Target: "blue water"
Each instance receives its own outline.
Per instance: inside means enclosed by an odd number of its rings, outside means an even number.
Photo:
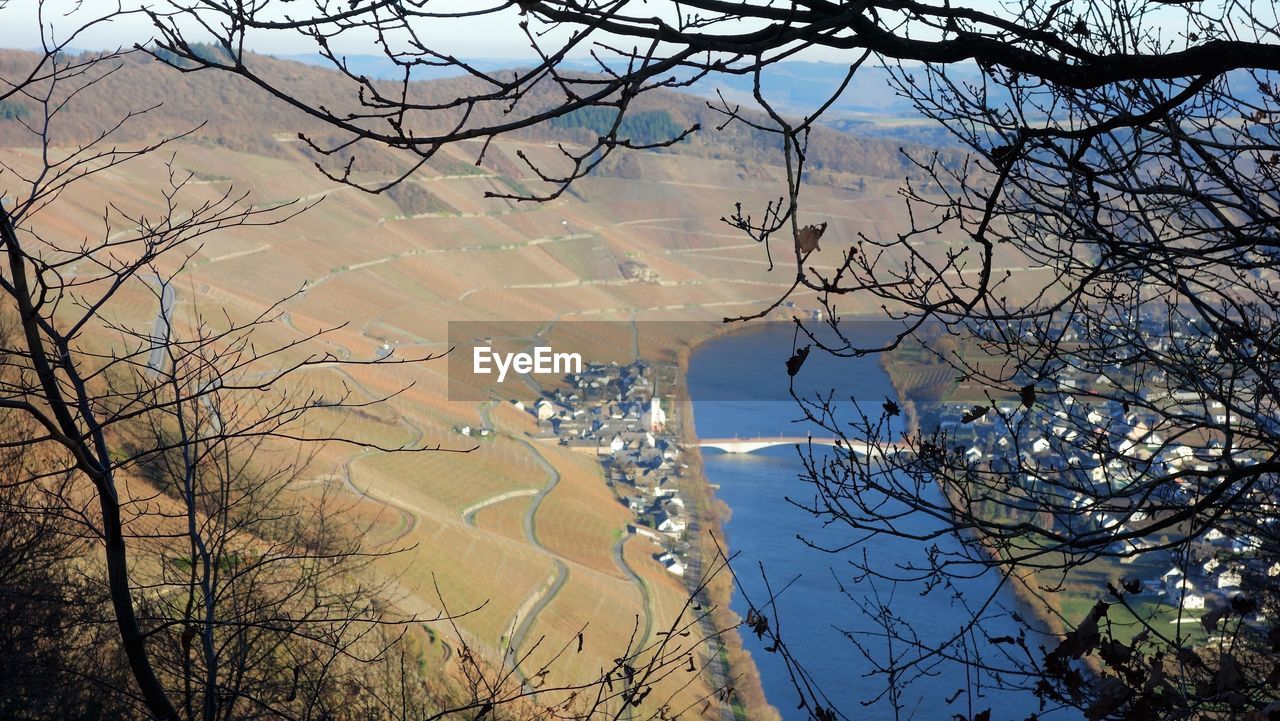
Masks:
[[[924,585],[858,581],[849,560],[866,558],[872,566],[891,572],[902,562],[925,563],[925,545],[883,536],[837,554],[808,548],[796,535],[824,545],[840,545],[853,539],[850,529],[824,525],[790,501],[805,502],[813,496],[812,488],[799,478],[804,469],[793,447],[778,447],[750,454],[730,455],[711,450],[703,451],[705,472],[733,513],[725,529],[736,572],[747,593],[759,607],[768,597],[764,577],[778,596],[775,622],[792,654],[842,716],[852,719],[895,719],[886,691],[886,677],[869,675],[874,668],[848,634],[857,639],[872,658],[885,659],[887,648],[876,624],[859,609],[859,604],[887,605],[926,642],[951,638],[972,616],[957,598],[956,589],[937,587],[923,596]],[[774,326],[767,331],[722,337],[700,347],[690,362],[689,383],[698,435],[702,438],[768,435],[830,435],[796,420],[801,415],[794,401],[706,400],[732,398],[734,383],[751,388],[753,397],[785,397],[788,380],[783,363],[792,352],[793,335],[787,329]],[[1038,702],[1025,692],[1003,692],[973,685],[960,664],[929,662],[927,672],[901,690],[900,718],[947,719],[993,708],[992,719],[1021,719],[1038,710]],[[867,412],[878,412],[884,399],[894,395],[887,376],[875,356],[850,359],[819,358],[815,352],[796,376],[808,391],[835,388],[835,397],[859,401]],[[744,628],[744,642],[760,670],[767,698],[787,720],[808,718],[807,711],[795,708],[799,698],[780,654],[770,652]],[[970,603],[980,603],[996,592],[984,633],[991,635],[1016,634],[1019,626],[1007,614],[1019,606],[1012,593],[999,588],[995,577],[984,577],[963,583],[959,589]],[[1017,667],[988,642],[982,632],[973,632],[970,647],[1007,667]],[[749,606],[741,593],[734,594],[734,610],[745,618]],[[945,549],[959,547],[955,539],[943,537],[934,541]],[[920,519],[912,527],[921,531],[937,525]],[[912,653],[898,643],[894,653]],[[1032,635],[1032,650],[1043,641]]]

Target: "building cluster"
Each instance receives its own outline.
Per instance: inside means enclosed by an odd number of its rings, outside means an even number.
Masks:
[[[680,488],[686,465],[680,462],[681,450],[658,393],[656,366],[641,360],[626,365],[590,363],[579,373],[567,375],[563,386],[545,393],[531,407],[515,404],[536,417],[539,437],[557,440],[561,445],[598,456],[604,469],[606,482],[620,501],[636,516],[628,531],[651,540],[655,556],[672,575],[683,576],[688,566],[689,548],[688,535],[694,523]]]
[[[1214,527],[1190,545],[1185,555],[1177,556],[1160,578],[1147,581],[1156,592],[1162,592],[1167,601],[1173,605],[1192,610],[1204,609],[1209,601],[1228,599],[1264,584],[1273,588],[1280,582],[1280,560],[1259,555],[1258,538],[1247,536],[1237,539]],[[1266,618],[1259,614],[1253,620],[1263,622]]]
[[[1267,524],[1280,521],[1280,500],[1274,483],[1257,483],[1230,489],[1238,508],[1250,509],[1260,521],[1241,523],[1231,514],[1210,521],[1200,516],[1181,523],[1173,515],[1224,486],[1227,470],[1257,464],[1264,454],[1236,441],[1230,448],[1224,439],[1258,421],[1241,419],[1237,411],[1250,401],[1241,395],[1226,396],[1210,381],[1199,388],[1171,380],[1165,373],[1118,362],[1092,373],[1068,366],[1055,375],[1056,393],[1044,387],[1029,408],[1014,400],[980,403],[940,403],[921,410],[921,427],[940,429],[959,466],[974,469],[977,476],[1021,489],[1010,509],[1073,532],[1113,538],[1107,549],[1120,571],[1141,579],[1144,592],[1154,594],[1172,606],[1194,610],[1226,602],[1236,595],[1280,584],[1280,563],[1275,548],[1266,549]],[[1138,325],[1136,332],[1147,349],[1168,350],[1171,344],[1195,344],[1195,328],[1172,328],[1165,322]],[[1199,531],[1193,540],[1184,536],[1190,527]],[[1067,342],[1074,340],[1070,327],[1062,334]],[[1210,358],[1217,351],[1205,346],[1203,355]]]

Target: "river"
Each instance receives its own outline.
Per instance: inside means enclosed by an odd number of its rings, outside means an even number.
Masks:
[[[883,676],[867,676],[873,667],[849,636],[858,639],[870,655],[883,659],[887,650],[876,623],[858,610],[857,603],[876,603],[876,594],[925,641],[949,638],[972,617],[951,588],[937,587],[924,596],[922,583],[891,586],[857,581],[849,559],[867,557],[873,565],[888,571],[901,561],[924,562],[924,548],[915,542],[881,536],[854,550],[832,555],[807,547],[796,535],[824,544],[839,544],[852,538],[848,528],[824,527],[807,512],[789,502],[812,497],[812,488],[798,478],[804,469],[793,447],[781,446],[749,454],[732,455],[709,449],[703,452],[705,474],[733,514],[724,531],[739,579],[756,603],[767,597],[760,564],[773,589],[786,588],[778,597],[778,622],[788,647],[843,716],[852,719],[895,719]],[[810,426],[792,423],[801,413],[786,394],[785,360],[792,354],[793,331],[783,324],[768,324],[763,331],[722,336],[699,347],[690,360],[688,384],[698,433],[702,438],[770,435],[805,436]],[[975,713],[992,707],[992,719],[1022,719],[1039,708],[1030,694],[980,689],[972,692],[961,664],[928,663],[928,675],[917,679],[901,692],[901,718],[931,719],[972,718]],[[810,390],[835,388],[837,398],[854,398],[869,412],[878,412],[885,399],[894,396],[888,377],[876,357],[835,359],[811,353],[797,377]],[[787,720],[808,718],[808,712],[796,708],[798,697],[780,655],[768,652],[744,627],[744,641],[760,671],[767,698]],[[1016,634],[1018,626],[1007,613],[1019,605],[1011,592],[1000,588],[985,631],[991,635]],[[982,602],[998,587],[996,578],[986,577],[964,583],[961,589],[969,603]],[[970,648],[993,657],[1002,653],[974,632]],[[735,592],[733,606],[740,617],[748,614],[743,595]],[[867,325],[866,334],[885,333],[884,326]],[[936,543],[958,545],[954,539],[945,536]],[[916,528],[923,531],[931,524],[918,520]],[[911,653],[898,644],[894,653]]]

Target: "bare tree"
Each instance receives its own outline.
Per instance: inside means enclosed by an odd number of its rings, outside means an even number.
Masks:
[[[1,99],[25,110],[16,120],[40,154],[28,165],[19,158],[0,167],[5,193],[0,212],[0,242],[6,262],[0,286],[15,321],[2,350],[0,404],[10,420],[3,447],[42,459],[39,465],[14,464],[12,487],[43,500],[30,508],[6,505],[6,520],[30,524],[32,539],[13,546],[16,567],[37,563],[27,552],[51,554],[64,565],[38,564],[43,573],[75,575],[65,564],[84,553],[80,538],[93,542],[83,573],[98,578],[132,683],[111,689],[155,718],[310,717],[342,668],[336,658],[376,659],[395,635],[368,644],[372,629],[391,623],[351,567],[372,557],[359,549],[354,530],[337,522],[327,498],[308,508],[285,495],[286,484],[306,469],[306,444],[359,441],[310,432],[303,418],[312,411],[353,406],[351,398],[278,392],[284,378],[303,367],[341,360],[304,350],[315,337],[269,349],[253,344],[254,330],[279,317],[278,304],[255,317],[211,323],[174,312],[176,277],[209,234],[284,222],[303,208],[254,210],[233,190],[208,199],[192,189],[190,175],[170,164],[168,187],[157,188],[152,212],[109,201],[98,239],[68,237],[47,227],[67,196],[123,163],[161,150],[190,131],[128,145],[116,139],[146,108],[110,119],[87,141],[59,132],[83,92],[116,72],[126,52],[73,54],[66,51],[83,32],[126,14],[118,11],[91,16],[82,7],[75,31],[56,42],[42,23],[43,50],[22,76],[5,78]],[[152,294],[156,315],[139,320],[115,313],[115,301],[125,293]],[[61,637],[65,652],[102,633],[87,618],[80,625],[43,629]],[[271,443],[295,448],[275,468],[267,462]],[[30,616],[31,626],[60,621]]]
[[[103,187],[110,171],[142,156],[165,154],[197,128],[137,141],[129,130],[150,108],[107,119],[85,139],[68,130],[82,97],[120,71],[130,51],[71,54],[81,34],[130,13],[79,7],[69,17],[76,30],[58,38],[41,23],[42,50],[23,71],[0,78],[0,94],[22,146],[38,148],[32,160],[19,153],[0,163],[0,249],[6,261],[0,284],[14,328],[0,339],[0,407],[6,416],[0,451],[14,454],[0,497],[0,553],[6,562],[0,597],[8,605],[46,581],[49,598],[20,620],[0,624],[7,638],[31,642],[30,656],[4,657],[4,707],[21,717],[140,715],[158,719],[434,719],[453,714],[501,717],[632,718],[639,708],[678,713],[657,700],[699,684],[699,671],[718,651],[717,633],[707,631],[707,611],[691,604],[655,642],[632,637],[613,666],[587,678],[546,681],[556,660],[583,651],[582,634],[535,668],[528,668],[543,641],[510,662],[489,660],[458,631],[458,677],[429,690],[417,675],[412,629],[423,621],[450,623],[446,588],[439,593],[443,614],[423,619],[396,610],[398,599],[370,566],[394,550],[361,548],[362,529],[342,519],[345,502],[334,486],[302,487],[318,446],[337,443],[384,452],[420,451],[349,438],[312,419],[318,412],[362,408],[388,399],[304,392],[293,380],[304,370],[319,365],[416,363],[430,358],[342,359],[310,349],[326,329],[280,345],[263,345],[258,330],[279,321],[289,297],[246,317],[178,308],[178,294],[192,257],[217,233],[286,223],[306,207],[254,208],[245,193],[204,189],[170,156],[166,181],[144,202],[106,195],[97,237],[68,237],[59,216],[78,191]],[[48,681],[80,678],[81,697],[54,697]],[[36,657],[48,676],[9,672]],[[128,301],[140,298],[155,311],[131,317]]]
[[[76,574],[76,563],[84,550],[77,519],[70,514],[65,502],[70,484],[67,474],[34,482],[51,468],[36,449],[22,445],[6,445],[2,452],[6,474],[0,492],[0,600],[0,636],[4,646],[0,656],[0,679],[5,691],[0,697],[0,712],[7,718],[20,719],[75,718],[125,718],[129,709],[116,692],[128,682],[124,674],[106,671],[120,666],[110,627],[102,622],[106,599]],[[3,418],[4,438],[21,438],[31,433],[18,427],[27,422],[8,410]]]
[[[809,419],[843,440],[842,451],[808,459],[816,514],[862,532],[864,543],[884,535],[920,540],[921,556],[892,568],[863,568],[888,583],[913,581],[946,588],[965,576],[995,574],[1053,617],[1055,593],[1099,559],[1169,559],[1186,579],[1214,561],[1242,571],[1244,594],[1204,614],[1203,626],[1218,637],[1216,650],[1194,650],[1188,634],[1157,625],[1133,611],[1145,631],[1128,640],[1108,630],[1108,609],[1132,606],[1142,584],[1119,578],[1086,618],[1063,618],[1063,638],[1042,652],[1028,636],[992,639],[979,659],[963,644],[981,625],[991,599],[971,599],[975,622],[947,644],[926,648],[884,608],[868,607],[895,640],[919,652],[885,660],[880,669],[891,688],[935,658],[968,663],[999,683],[1021,685],[1051,704],[1085,708],[1089,717],[1164,718],[1172,715],[1270,713],[1276,708],[1270,670],[1276,648],[1254,616],[1274,587],[1277,450],[1275,253],[1279,191],[1280,24],[1270,3],[1081,2],[984,4],[905,2],[652,2],[552,0],[460,8],[428,2],[315,3],[305,9],[211,1],[171,4],[171,14],[155,14],[161,48],[189,71],[218,69],[240,75],[341,131],[336,143],[309,139],[317,151],[342,155],[369,141],[403,149],[423,163],[447,143],[509,134],[590,107],[610,109],[614,121],[586,151],[565,150],[562,166],[534,169],[557,194],[615,149],[660,146],[682,138],[639,144],[620,131],[637,98],[655,89],[684,87],[710,74],[753,77],[755,109],[714,101],[726,124],[741,123],[777,138],[788,179],[777,204],[726,213],[726,222],[766,247],[779,236],[793,282],[787,295],[744,320],[766,316],[794,292],[814,292],[828,308],[829,329],[806,329],[808,344],[839,355],[891,352],[933,357],[960,378],[950,404],[932,408],[888,401],[874,413],[797,395]],[[912,157],[917,177],[903,188],[911,223],[886,241],[863,236],[836,254],[817,250],[826,223],[805,209],[803,192],[816,123],[853,76],[870,61],[888,64],[898,90],[955,136],[963,152]],[[244,50],[247,39],[276,32],[307,35],[353,85],[353,105],[339,110],[320,107],[258,69]],[[487,73],[427,40],[429,27],[481,16],[506,17],[521,28],[538,63],[524,70]],[[770,66],[810,48],[847,52],[846,82],[800,119],[773,106],[760,79]],[[333,47],[344,35],[370,31],[403,76],[400,82],[377,82],[351,71]],[[867,345],[840,318],[840,300],[852,294],[875,297],[902,329],[886,344]],[[413,79],[444,66],[469,78],[447,97],[424,95]],[[594,74],[567,73],[564,58],[589,48],[596,63]],[[214,57],[194,52],[191,32],[212,36],[223,51]],[[960,539],[958,550],[939,554],[932,541],[945,534]],[[1169,592],[1181,616],[1191,595],[1185,584]],[[800,689],[815,715],[829,714],[817,696]],[[916,531],[919,518],[937,521],[935,529]],[[340,166],[331,176],[352,183]]]

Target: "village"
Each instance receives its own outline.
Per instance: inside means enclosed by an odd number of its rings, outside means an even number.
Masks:
[[[1280,576],[1280,561],[1259,552],[1264,545],[1258,527],[1234,526],[1220,520],[1209,521],[1195,540],[1187,540],[1185,523],[1151,534],[1146,528],[1166,519],[1173,509],[1189,506],[1224,482],[1215,470],[1257,464],[1257,453],[1238,446],[1229,450],[1224,446],[1224,429],[1242,427],[1242,419],[1222,402],[1243,403],[1242,399],[1221,396],[1212,383],[1198,390],[1179,387],[1159,371],[1140,372],[1117,362],[1099,374],[1088,375],[1076,368],[1062,368],[1056,382],[1062,393],[1042,393],[1027,407],[1012,399],[985,404],[942,402],[921,410],[922,428],[936,428],[963,460],[959,464],[1014,480],[1022,489],[1029,514],[1058,508],[1055,522],[1078,533],[1086,530],[1115,538],[1098,563],[1111,564],[1112,573],[1141,588],[1141,593],[1190,617],[1250,595],[1251,590],[1273,587]],[[1170,327],[1148,321],[1141,328],[1144,343],[1157,346],[1175,343],[1199,347],[1209,357],[1217,352],[1194,327]],[[1261,518],[1280,518],[1280,500],[1265,483],[1240,490]],[[1191,429],[1169,427],[1166,420],[1172,417],[1212,419],[1212,424]],[[1170,477],[1167,484],[1130,493],[1144,479]],[[1119,388],[1142,388],[1129,401]],[[1250,617],[1255,624],[1265,620],[1260,611]],[[1068,327],[1062,335],[1070,343],[1074,331]]]
[[[597,456],[604,470],[605,482],[636,517],[628,527],[629,533],[647,538],[653,545],[653,556],[672,574],[682,578],[690,568],[690,534],[697,528],[680,488],[688,468],[682,461],[676,423],[663,407],[658,390],[659,383],[674,385],[678,370],[675,365],[654,364],[639,360],[626,365],[589,363],[578,373],[568,374],[562,386],[548,391],[528,408],[522,401],[512,401],[517,408],[532,414],[537,420],[537,438]]]

